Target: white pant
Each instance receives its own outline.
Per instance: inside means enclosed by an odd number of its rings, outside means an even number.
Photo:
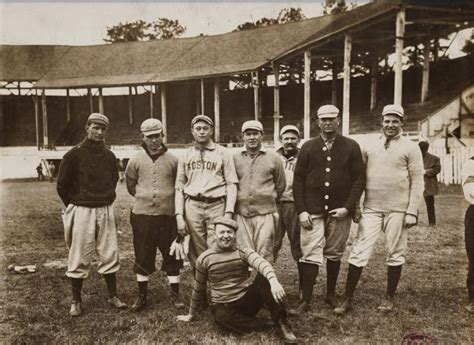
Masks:
[[[363,267],[367,265],[369,259],[373,249],[381,232],[385,232],[385,245],[387,253],[386,265],[391,266],[397,266],[405,264],[405,256],[407,244],[408,230],[403,226],[405,213],[401,212],[377,212],[367,208],[363,213],[355,239],[349,257],[348,262],[353,265],[359,267]]]

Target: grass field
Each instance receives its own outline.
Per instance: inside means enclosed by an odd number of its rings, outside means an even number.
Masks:
[[[140,314],[110,309],[106,302],[107,295],[104,281],[95,273],[84,283],[83,294],[84,315],[73,320],[68,314],[71,299],[69,285],[64,268],[46,268],[43,264],[54,261],[64,262],[67,253],[64,242],[60,211],[62,206],[51,182],[10,182],[1,184],[1,209],[0,260],[1,270],[0,293],[0,342],[17,344],[158,342],[167,343],[279,343],[278,335],[273,331],[237,336],[224,333],[214,327],[208,311],[201,314],[197,321],[190,324],[178,324],[173,320],[178,313],[171,305],[165,278],[162,273],[154,274],[150,283],[150,307]],[[424,204],[420,215],[420,225],[410,230],[408,255],[398,292],[395,311],[390,314],[380,314],[376,309],[384,294],[386,277],[383,242],[379,242],[368,266],[364,271],[355,298],[355,310],[343,317],[336,317],[323,301],[325,290],[325,268],[321,270],[315,290],[313,310],[304,316],[293,319],[294,330],[301,343],[338,343],[349,344],[372,343],[399,343],[405,335],[415,332],[429,335],[439,343],[474,344],[474,315],[467,314],[463,308],[466,302],[465,282],[467,261],[464,248],[463,217],[466,208],[459,188],[443,188],[444,193],[436,198],[439,225],[435,228],[427,227]],[[135,277],[132,271],[133,257],[130,227],[128,217],[131,202],[122,183],[118,188],[117,208],[120,228],[124,233],[120,240],[122,267],[118,274],[119,296],[129,304],[133,303],[136,291]],[[290,257],[288,243],[286,242],[275,268],[289,296],[288,304],[295,305],[297,292],[297,278],[294,264]],[[38,273],[22,275],[8,272],[6,267],[11,264],[38,264]],[[187,303],[191,288],[191,273],[188,268],[182,275],[182,291]],[[343,293],[347,264],[344,259],[337,292]]]

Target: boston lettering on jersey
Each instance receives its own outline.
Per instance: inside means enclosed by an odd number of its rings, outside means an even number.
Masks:
[[[217,170],[217,162],[208,161],[204,160],[196,160],[198,161],[193,161],[186,163],[188,171],[189,170],[210,170],[214,171]]]

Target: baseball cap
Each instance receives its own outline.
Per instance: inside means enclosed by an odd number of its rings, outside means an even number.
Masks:
[[[150,118],[143,121],[140,127],[141,132],[146,136],[162,133],[163,131],[163,126],[160,120],[154,118]]]
[[[235,230],[239,229],[238,228],[238,225],[236,221],[232,219],[228,218],[224,216],[219,216],[214,219],[214,224],[222,224],[227,226]]]
[[[205,115],[198,115],[194,117],[191,122],[191,127],[199,121],[202,121],[213,127],[214,127],[214,123],[212,119],[209,117]]]
[[[108,118],[104,115],[99,113],[92,113],[88,118],[87,123],[95,123],[103,125],[107,127],[109,126],[109,122]]]
[[[243,133],[248,130],[256,130],[262,132],[263,132],[263,126],[261,122],[256,120],[251,120],[244,122],[242,126],[242,133]]]
[[[280,131],[280,136],[281,136],[285,133],[289,131],[291,131],[296,132],[298,136],[300,135],[300,131],[299,131],[298,127],[297,127],[293,125],[285,125]]]
[[[339,110],[336,106],[332,105],[328,104],[330,105],[324,105],[319,108],[317,112],[317,117],[320,118],[336,118],[339,114]]]
[[[382,116],[389,115],[396,115],[402,118],[404,117],[404,110],[402,106],[400,105],[393,104],[389,104],[384,107],[382,112]]]

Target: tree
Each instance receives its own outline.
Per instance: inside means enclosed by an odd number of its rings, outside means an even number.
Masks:
[[[238,27],[233,31],[239,31],[251,29],[268,26],[276,24],[281,24],[291,22],[297,22],[306,19],[301,8],[296,8],[290,7],[292,8],[283,8],[280,12],[277,18],[268,18],[264,17],[254,22],[246,22],[242,24],[238,25]]]
[[[334,1],[329,1],[324,4],[323,7],[323,15],[334,14],[336,14],[348,11],[354,9],[357,5],[357,3],[351,3],[348,5],[345,0],[332,0]]]
[[[162,39],[167,39],[180,37],[186,30],[186,27],[180,24],[178,20],[163,18],[159,18],[156,21],[149,23],[142,20],[133,21],[133,22],[120,23],[111,27],[107,27],[107,36],[103,41],[111,43],[138,41],[144,41]]]

